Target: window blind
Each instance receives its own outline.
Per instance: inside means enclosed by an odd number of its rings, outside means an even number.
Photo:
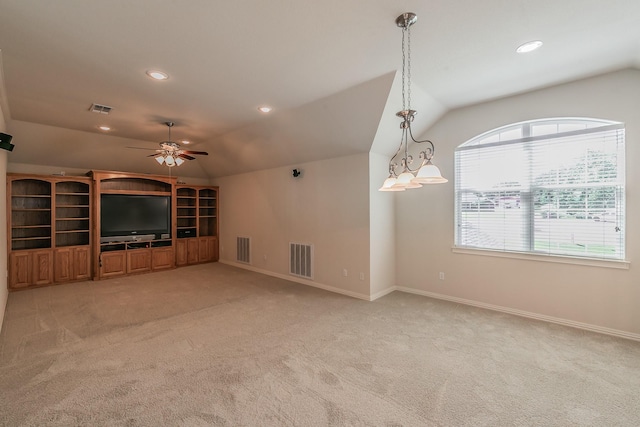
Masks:
[[[456,246],[541,254],[613,259],[624,259],[624,183],[624,124],[586,121],[582,123],[572,118],[569,126],[561,120],[523,123],[521,138],[498,142],[488,134],[482,134],[483,143],[473,139],[457,148],[455,156],[456,178]]]

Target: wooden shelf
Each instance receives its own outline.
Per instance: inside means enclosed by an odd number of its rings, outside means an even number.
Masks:
[[[218,261],[218,245],[217,232],[218,220],[216,215],[218,187],[184,186],[177,189],[177,202],[178,212],[189,210],[190,215],[179,215],[177,227],[178,233],[178,239],[176,243],[176,265],[181,266],[205,262]]]
[[[35,237],[23,237],[13,238],[10,240],[15,241],[20,241],[39,240],[46,240],[51,239],[51,236],[39,236]]]
[[[8,227],[11,233],[9,253],[9,289],[25,288],[90,278],[91,188],[90,179],[83,177],[60,177],[19,174],[7,174],[8,187],[11,198],[11,206],[8,206]]]

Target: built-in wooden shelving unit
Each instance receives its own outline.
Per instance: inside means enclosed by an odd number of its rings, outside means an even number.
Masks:
[[[73,177],[18,174],[7,174],[7,192],[9,251],[9,288],[13,290],[90,279],[99,279],[160,270],[191,264],[218,260],[218,187],[177,185],[175,177],[103,171],[90,171],[87,177]],[[158,195],[168,197],[171,202],[171,233],[142,241],[101,241],[100,218],[100,202],[102,194],[137,195]]]

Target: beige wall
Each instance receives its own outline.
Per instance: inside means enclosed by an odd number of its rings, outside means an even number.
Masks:
[[[397,267],[397,285],[425,293],[431,293],[548,317],[562,319],[579,324],[594,325],[596,329],[619,331],[640,335],[640,275],[637,264],[640,260],[640,199],[638,195],[640,183],[640,168],[634,167],[640,160],[640,70],[626,70],[610,74],[452,111],[429,130],[428,134],[437,144],[436,162],[451,182],[445,185],[409,191],[396,196]],[[506,124],[539,118],[568,116],[599,118],[626,122],[626,180],[627,212],[626,225],[627,259],[632,264],[628,270],[452,253],[454,238],[454,174],[453,161],[455,148],[476,135]],[[445,281],[438,280],[438,272],[445,272]]]
[[[6,173],[8,152],[4,150],[0,150],[0,329],[1,331],[8,296],[7,281],[7,230],[6,226],[7,222],[6,215]],[[0,132],[6,132],[6,124],[4,114],[2,108],[2,102],[0,102]],[[3,80],[0,77],[0,86]],[[0,90],[0,96],[2,95]]]
[[[368,177],[369,155],[365,153],[356,155],[225,177],[214,181],[220,188],[220,245],[222,262],[232,263],[236,261],[236,236],[251,237],[251,268],[269,274],[284,276],[293,280],[298,280],[288,274],[288,254],[289,242],[297,242],[314,245],[315,257],[314,280],[308,284],[333,290],[361,298],[369,298],[369,181]],[[292,168],[303,169],[302,177],[292,178]],[[347,277],[343,276],[343,269],[347,269]],[[360,273],[364,273],[364,280],[360,280]]]

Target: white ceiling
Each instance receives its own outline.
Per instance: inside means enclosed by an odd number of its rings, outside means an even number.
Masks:
[[[212,177],[370,151],[387,103],[399,103],[396,71],[401,64],[401,32],[394,21],[401,12],[412,11],[418,14],[418,23],[412,27],[412,71],[416,105],[431,107],[416,118],[428,124],[446,110],[622,68],[640,67],[640,0],[412,0],[397,2],[385,0],[287,0],[222,2],[207,0],[55,0],[0,0],[0,47],[6,94],[16,147],[9,160],[13,162],[159,173],[162,169],[142,151],[125,148],[131,146],[154,148],[168,136],[164,121],[175,121],[174,138],[194,141],[189,149],[209,151],[210,155],[180,166],[183,176]],[[514,53],[518,44],[535,39],[544,40],[543,48],[525,56]],[[144,74],[148,69],[159,69],[171,75],[166,82],[154,82]],[[114,107],[109,117],[87,111],[93,102]],[[104,137],[96,127],[108,123],[115,138]],[[395,135],[386,147],[374,147],[380,152],[393,152],[397,142]],[[256,109],[265,103],[275,109],[268,117]],[[35,123],[48,126],[30,126],[12,121]]]

